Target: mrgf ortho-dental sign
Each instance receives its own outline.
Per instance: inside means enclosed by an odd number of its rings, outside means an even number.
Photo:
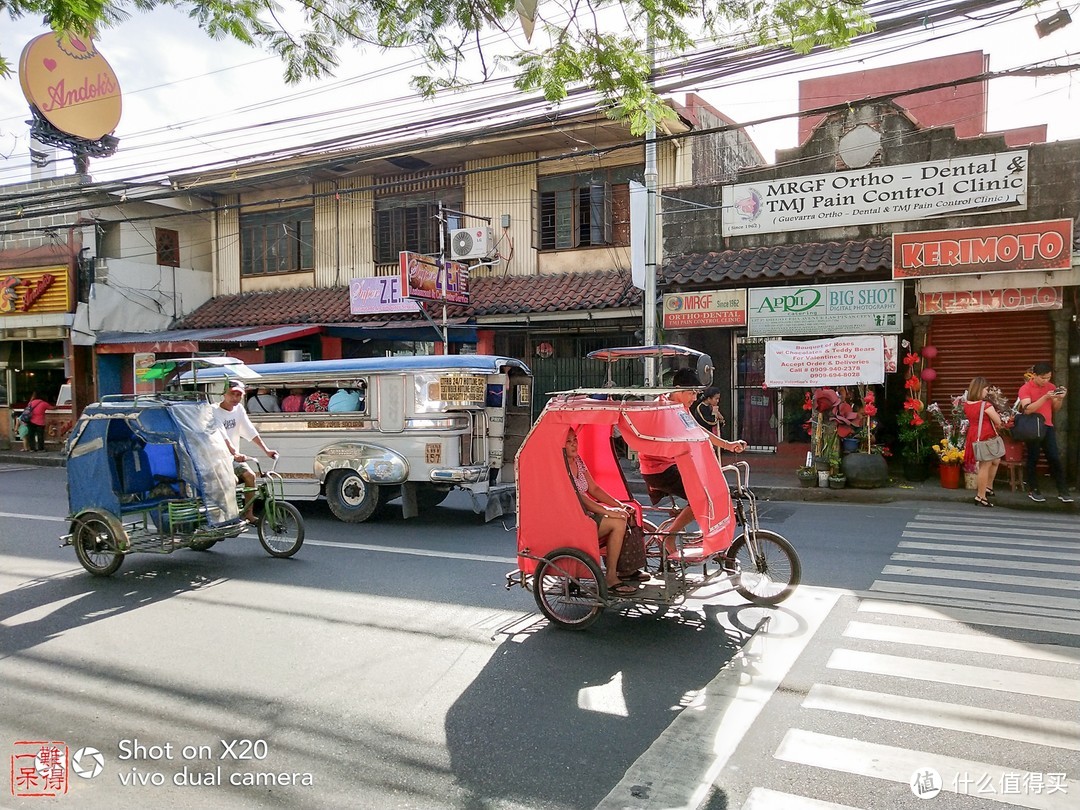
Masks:
[[[1027,208],[1028,156],[1026,149],[961,158],[760,181],[723,187],[722,232],[724,236],[802,230],[912,220],[977,211],[1023,210]]]

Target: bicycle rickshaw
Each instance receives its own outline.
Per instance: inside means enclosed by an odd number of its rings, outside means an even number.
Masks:
[[[641,396],[656,397],[662,390],[605,388],[561,392],[550,400],[518,453],[516,474],[518,491],[518,569],[507,575],[507,588],[516,584],[531,590],[542,614],[559,627],[582,629],[596,620],[605,607],[629,604],[676,605],[701,588],[724,583],[753,603],[776,605],[788,597],[800,581],[801,567],[795,548],[780,534],[759,528],[756,502],[749,486],[749,464],[743,461],[723,468],[706,436],[683,405],[663,397],[642,401]],[[577,432],[579,453],[598,484],[616,499],[633,506],[645,526],[649,579],[633,595],[619,596],[609,591],[601,571],[602,558],[595,523],[585,514],[572,483],[562,451],[569,430]],[[672,519],[678,508],[656,510],[642,507],[631,495],[612,443],[616,428],[630,450],[671,459],[677,464],[699,532],[681,532],[675,537],[676,553],[669,556],[662,541],[666,524],[647,520],[642,513],[658,511]],[[733,476],[734,491],[729,490],[725,472]],[[643,356],[639,346],[632,355]]]
[[[80,563],[91,574],[108,577],[118,569],[126,555],[136,553],[170,553],[179,549],[206,550],[221,540],[240,536],[251,525],[239,516],[245,489],[238,486],[223,435],[214,426],[211,404],[204,399],[182,394],[108,397],[87,407],[76,423],[66,444],[70,533],[61,538],[64,545],[73,545]],[[258,473],[256,484],[259,515],[255,526],[261,546],[273,557],[291,557],[300,549],[304,538],[304,521],[296,508],[282,499],[281,477],[272,470]]]

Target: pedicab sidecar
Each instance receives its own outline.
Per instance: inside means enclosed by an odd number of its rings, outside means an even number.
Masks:
[[[81,564],[91,574],[108,577],[118,569],[127,554],[141,552],[169,553],[180,548],[204,550],[223,539],[239,536],[250,525],[240,517],[236,476],[223,435],[214,427],[211,404],[203,400],[183,397],[155,396],[122,397],[109,397],[84,409],[66,444],[70,533],[62,538],[63,545],[72,545]],[[281,501],[273,510],[288,527],[269,525],[262,515],[257,528],[261,544],[273,556],[286,557],[296,553],[303,541],[302,519],[292,506]],[[259,491],[265,494],[267,476],[263,476]]]
[[[798,583],[802,572],[796,551],[781,535],[758,528],[756,505],[749,484],[749,466],[745,461],[723,469],[707,437],[683,405],[668,400],[630,401],[619,398],[621,392],[609,389],[586,396],[576,392],[558,395],[549,402],[523,444],[515,460],[518,495],[518,569],[507,575],[507,587],[517,584],[532,590],[541,613],[558,626],[581,629],[592,623],[606,606],[627,602],[663,605],[678,604],[697,589],[725,581],[745,599],[771,605],[786,600]],[[651,551],[650,579],[631,596],[618,596],[608,591],[601,569],[603,559],[594,522],[585,514],[574,489],[562,451],[570,428],[578,434],[578,452],[599,485],[618,500],[648,513],[630,494],[612,442],[616,428],[630,450],[672,460],[676,463],[700,531],[676,536],[677,554],[669,556],[661,539],[665,529],[645,520],[647,545]],[[725,471],[735,478],[735,493],[730,492]]]

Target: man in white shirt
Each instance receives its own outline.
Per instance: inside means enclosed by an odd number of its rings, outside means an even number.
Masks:
[[[233,458],[233,467],[237,477],[245,483],[245,509],[244,518],[250,522],[255,520],[253,508],[255,477],[251,468],[246,464],[247,456],[239,452],[240,438],[246,439],[256,444],[271,458],[278,458],[278,452],[268,448],[247,415],[242,404],[246,390],[243,382],[239,380],[232,380],[220,403],[213,410],[215,421],[222,428],[229,451]]]

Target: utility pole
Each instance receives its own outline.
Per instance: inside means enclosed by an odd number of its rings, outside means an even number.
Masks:
[[[645,260],[645,272],[643,298],[644,316],[643,345],[656,345],[656,284],[657,250],[656,227],[658,212],[658,177],[655,120],[650,120],[645,136],[645,153],[644,176],[646,195]],[[647,24],[646,41],[650,67],[649,84],[653,86],[654,56],[653,25],[651,17]],[[656,379],[655,358],[647,357],[644,363],[644,386],[653,387]]]

